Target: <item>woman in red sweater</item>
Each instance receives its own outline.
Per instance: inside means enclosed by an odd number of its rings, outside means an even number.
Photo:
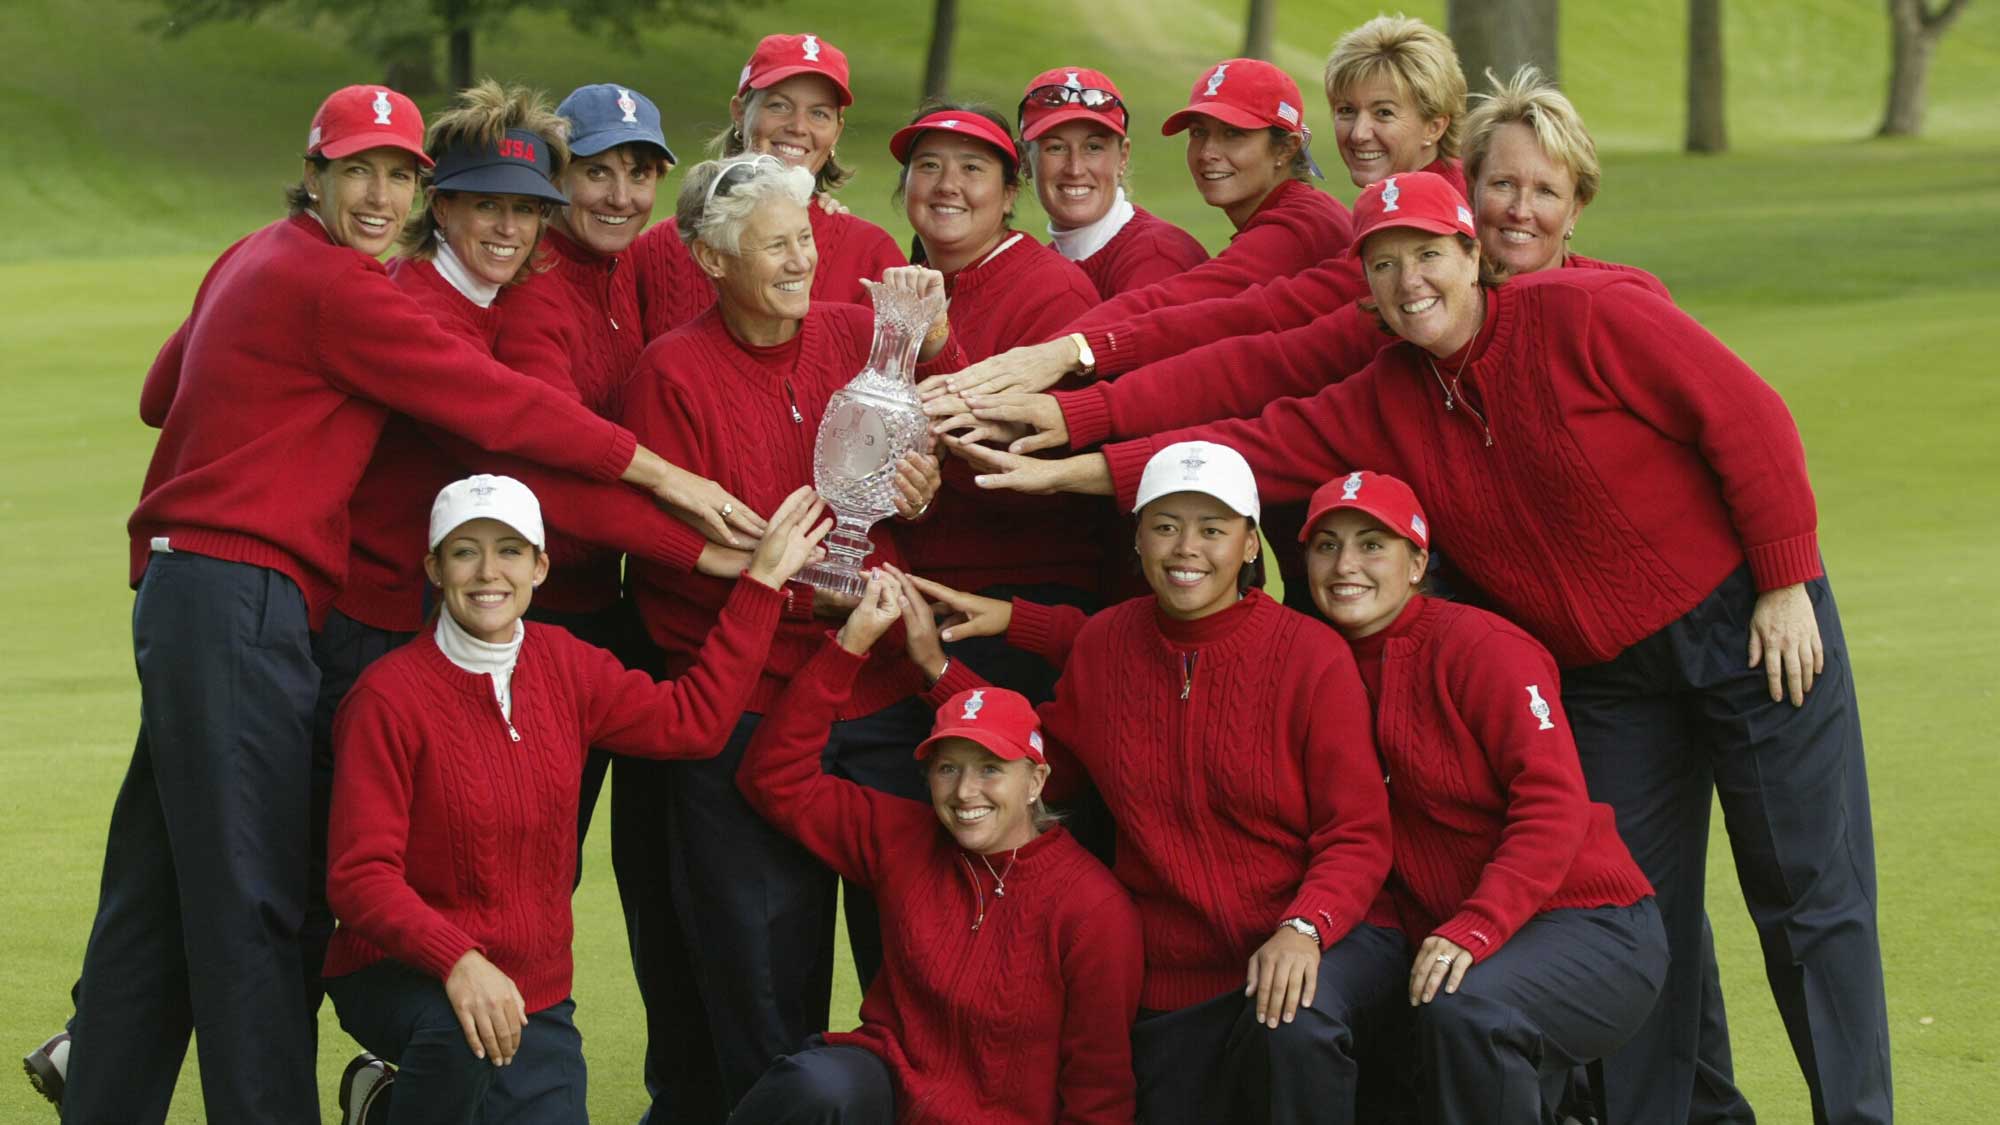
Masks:
[[[845,876],[876,893],[888,957],[863,1002],[858,1030],[819,1036],[772,1068],[739,1105],[732,1120],[757,1125],[857,1122],[1129,1125],[1135,1115],[1130,1030],[1138,1002],[1143,957],[1140,919],[1123,887],[1048,814],[1039,797],[1050,772],[1035,712],[1027,698],[997,687],[962,691],[939,706],[930,735],[915,749],[928,783],[929,808],[822,772],[819,749],[870,648],[906,613],[919,613],[893,577],[877,574],[845,625],[800,672],[750,744],[737,783],[759,812]]]
[[[752,504],[767,506],[812,480],[815,436],[829,399],[868,363],[874,317],[861,305],[813,301],[812,176],[770,156],[702,164],[689,172],[677,206],[678,228],[719,293],[719,301],[694,321],[652,343],[642,358],[627,403],[627,423],[723,481]],[[813,589],[788,586],[785,619],[745,715],[718,759],[674,766],[669,815],[636,825],[670,866],[671,894],[690,947],[724,1097],[673,1120],[705,1120],[725,1114],[770,1062],[826,1025],[831,979],[835,880],[825,867],[757,815],[735,790],[734,773],[759,717],[769,713],[785,684],[820,647],[825,626],[816,619]],[[921,685],[902,662],[883,656],[863,670],[824,751],[830,769],[889,792],[921,797],[906,756],[929,719],[912,698]],[[693,658],[729,593],[726,583],[635,560],[630,576],[647,630],[675,673]],[[936,459],[915,453],[903,464],[902,516],[918,516],[936,491]],[[851,906],[850,941],[865,980],[879,959],[879,930]],[[934,271],[904,267],[885,274],[885,284],[927,289],[942,284]],[[879,553],[894,557],[905,525],[882,525],[871,532]],[[918,355],[926,359],[942,348],[953,326],[941,317]],[[660,1014],[691,1023],[683,1009]]]
[[[723,160],[745,154],[766,154],[813,173],[818,204],[810,213],[819,261],[811,292],[814,300],[868,304],[863,281],[879,281],[885,270],[908,264],[893,237],[879,226],[851,213],[832,196],[855,174],[840,162],[837,151],[852,98],[847,58],[839,48],[813,34],[774,34],[760,40],[743,69],[729,107],[731,124],[710,146]],[[659,337],[698,316],[716,300],[715,283],[703,273],[680,238],[675,220],[646,231],[632,249],[647,340]]]
[[[1873,849],[1861,731],[1839,617],[1818,551],[1815,502],[1796,429],[1779,396],[1726,347],[1648,286],[1617,271],[1546,270],[1499,285],[1481,277],[1470,209],[1446,181],[1420,172],[1372,184],[1359,201],[1362,255],[1378,310],[1403,343],[1382,351],[1366,370],[1307,399],[1280,399],[1257,417],[1106,446],[1103,453],[1050,462],[964,447],[991,468],[986,486],[1128,494],[1155,448],[1190,437],[1235,442],[1248,451],[1268,492],[1303,499],[1323,480],[1368,463],[1411,479],[1443,507],[1444,544],[1462,571],[1566,668],[1563,696],[1593,796],[1616,809],[1622,835],[1657,893],[1672,956],[1666,989],[1651,1019],[1608,1066],[1632,1080],[1607,1084],[1613,1119],[1686,1119],[1702,1001],[1705,855],[1711,797],[1720,794],[1747,903],[1766,952],[1770,984],[1815,1101],[1834,1119],[1888,1120],[1890,1099],[1888,1040],[1876,917]]]
[[[1381,893],[1391,854],[1388,800],[1376,761],[1365,693],[1346,646],[1324,626],[1277,604],[1252,585],[1258,551],[1256,485],[1242,456],[1227,446],[1192,441],[1163,449],[1149,461],[1134,507],[1140,519],[1135,545],[1152,592],[1086,619],[1076,610],[1015,601],[1009,613],[987,615],[990,627],[1063,667],[1054,702],[1041,707],[1058,787],[1091,780],[1118,824],[1115,873],[1138,904],[1147,951],[1134,1053],[1140,1118],[1148,1122],[1354,1122],[1357,1039],[1369,1036],[1404,980],[1404,940]],[[935,701],[982,683],[965,662],[945,659],[936,633],[919,618],[906,625],[911,658],[933,678]],[[913,578],[908,596],[964,604],[964,595]]]
[[[370,1087],[370,1100],[389,1098],[389,1125],[494,1120],[565,1123],[584,1119],[585,1073],[570,994],[575,805],[584,754],[593,745],[654,757],[700,758],[714,754],[750,696],[776,626],[783,583],[807,562],[830,525],[818,519],[824,506],[802,488],[780,506],[698,659],[677,681],[659,683],[561,629],[522,621],[548,569],[541,509],[532,492],[513,478],[478,475],[445,486],[433,503],[425,568],[441,608],[431,634],[377,661],[363,674],[339,712],[328,893],[340,923],[326,957],[327,984],[344,1028],[368,1049],[399,1067],[393,1082]],[[352,1120],[365,1119],[370,1107],[348,1104]]]
[[[1559,676],[1548,650],[1496,615],[1422,594],[1431,529],[1413,493],[1394,477],[1357,470],[1318,489],[1304,530],[1313,599],[1350,646],[1375,711],[1376,741],[1388,782],[1394,845],[1393,883],[1406,935],[1423,935],[1408,977],[1418,1032],[1418,1095],[1425,1122],[1534,1125],[1553,1118],[1569,1069],[1611,1054],[1641,1025],[1666,978],[1667,944],[1649,886],[1619,838],[1610,807],[1590,801],[1559,695]]]
[[[1208,252],[1191,235],[1128,201],[1125,185],[1131,147],[1127,132],[1130,113],[1112,79],[1100,72],[1082,67],[1056,67],[1029,81],[1018,110],[1019,133],[1027,154],[1025,167],[1048,219],[1053,249],[1082,268],[1104,300],[1168,279],[1208,260]]]

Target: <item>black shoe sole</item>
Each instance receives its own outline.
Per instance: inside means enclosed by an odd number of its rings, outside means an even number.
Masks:
[[[38,1052],[24,1057],[22,1064],[29,1081],[34,1090],[60,1110],[64,1091],[64,1078],[45,1057]]]

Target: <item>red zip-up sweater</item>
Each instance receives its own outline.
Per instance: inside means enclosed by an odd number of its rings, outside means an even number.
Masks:
[[[1104,447],[1119,498],[1130,500],[1151,453],[1177,440],[1201,439],[1231,445],[1251,462],[1265,504],[1304,501],[1323,482],[1362,466],[1401,477],[1429,502],[1441,550],[1566,667],[1600,663],[1685,614],[1747,560],[1760,591],[1803,582],[1822,573],[1816,534],[1816,509],[1798,433],[1781,398],[1727,347],[1636,278],[1618,271],[1548,270],[1487,290],[1485,325],[1461,353],[1437,361],[1407,342],[1384,349],[1365,370],[1306,399],[1279,399],[1255,419],[1225,421]]]
[[[1210,260],[1204,246],[1182,229],[1135,205],[1132,216],[1112,239],[1090,256],[1076,261],[1106,302],[1124,293],[1160,283]]]
[[[1091,326],[1072,329],[1084,332],[1096,362],[1093,374],[1107,378],[1230,337],[1282,331],[1304,325],[1368,293],[1357,260],[1346,256],[1346,239],[1340,247],[1308,268],[1301,266],[1282,275],[1263,278],[1256,285],[1217,297],[1129,316],[1111,324],[1094,318]],[[1442,157],[1422,170],[1442,176],[1466,196],[1466,186],[1458,161]]]
[[[1309,920],[1327,948],[1368,917],[1390,867],[1389,808],[1371,737],[1367,699],[1346,646],[1333,631],[1252,589],[1237,605],[1193,622],[1169,618],[1148,595],[1093,615],[1072,637],[1061,627],[1009,634],[1011,644],[1039,635],[1042,655],[1063,668],[1054,700],[1040,707],[1057,796],[1076,790],[1078,764],[1101,793],[1117,824],[1116,876],[1132,894],[1143,922],[1146,968],[1140,1003],[1148,1009],[1178,1009],[1244,986],[1247,959],[1291,916]],[[934,705],[984,681],[955,660],[928,696]]]
[[[378,660],[362,675],[336,714],[334,782],[329,832],[328,901],[340,922],[326,954],[325,975],[346,976],[387,956],[443,981],[464,953],[477,949],[513,980],[530,1012],[563,1000],[571,991],[571,896],[577,857],[575,822],[583,761],[589,746],[655,758],[712,758],[724,745],[758,676],[779,612],[779,593],[742,577],[699,658],[682,679],[658,683],[556,627],[528,622],[510,683],[511,720],[501,713],[490,676],[469,673],[448,660],[430,633]]]
[[[1352,217],[1343,203],[1299,180],[1288,180],[1272,190],[1217,257],[1150,287],[1121,293],[1065,327],[1064,332],[1084,332],[1088,339],[1093,329],[1105,329],[1152,310],[1175,308],[1206,299],[1232,296],[1277,277],[1291,275],[1344,252],[1352,238]]]
[[[653,340],[688,323],[716,302],[715,284],[698,266],[679,234],[676,217],[643,232],[629,253],[637,275],[646,339]],[[879,281],[886,269],[909,264],[893,238],[882,228],[852,213],[828,214],[814,200],[807,208],[818,258],[810,288],[811,300],[869,305],[863,280]]]
[[[649,496],[622,484],[604,484],[492,453],[399,415],[391,415],[350,502],[351,553],[347,579],[334,604],[347,616],[379,629],[413,633],[423,625],[423,565],[431,500],[445,484],[473,472],[494,472],[519,478],[537,495],[548,523],[551,574],[535,594],[539,607],[584,613],[607,606],[619,595],[619,555],[626,550],[682,572],[693,570],[705,542],[699,532],[663,511]],[[570,373],[581,333],[561,281],[544,272],[504,289],[493,305],[481,308],[451,285],[431,262],[395,258],[389,265],[390,276],[443,327],[480,347],[495,350],[503,363],[578,398]]]
[[[143,577],[153,539],[166,538],[171,548],[278,570],[300,585],[316,628],[344,580],[349,551],[348,502],[391,409],[463,436],[481,445],[603,480],[617,480],[636,448],[632,435],[543,383],[520,375],[440,327],[390,280],[380,261],[332,242],[316,218],[301,214],[272,224],[237,242],[218,259],[198,290],[191,313],[154,358],[140,395],[140,417],[162,430],[130,521],[132,583]]]
[[[866,366],[873,330],[873,313],[855,304],[814,303],[791,342],[771,348],[753,347],[733,338],[715,305],[689,324],[653,342],[640,361],[627,402],[626,424],[673,453],[660,453],[686,469],[712,479],[736,497],[768,517],[796,487],[814,482],[813,452],[819,424],[829,399]],[[634,595],[650,636],[666,651],[669,672],[676,672],[692,658],[730,590],[720,579],[668,570],[634,558],[631,573]],[[775,703],[786,681],[818,651],[826,627],[803,612],[786,616],[747,710],[764,715]],[[869,714],[919,691],[922,679],[906,661],[881,649],[855,686],[844,719]],[[876,549],[870,560],[902,561],[898,541],[909,525],[886,519],[869,532]]]
[[[1349,642],[1375,707],[1377,745],[1388,775],[1396,876],[1411,898],[1406,933],[1435,933],[1470,951],[1476,963],[1497,950],[1535,914],[1555,909],[1629,905],[1654,892],[1618,835],[1611,807],[1590,801],[1561,701],[1559,675],[1549,651],[1504,619],[1473,607],[1417,596],[1386,630]]]
[[[898,1123],[905,1125],[1040,1125],[1133,1122],[1135,1097],[1129,1037],[1139,998],[1143,958],[1139,915],[1117,881],[1060,827],[1049,829],[1016,851],[981,857],[962,852],[929,805],[884,794],[822,772],[819,758],[831,724],[864,662],[829,640],[793,680],[777,708],[759,725],[737,774],[738,786],[758,812],[841,874],[876,894],[885,945],[883,968],[863,999],[859,1029],[824,1036],[829,1044],[862,1047],[884,1060],[895,1080]]]

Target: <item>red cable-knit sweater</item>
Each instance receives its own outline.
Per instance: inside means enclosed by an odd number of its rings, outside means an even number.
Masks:
[[[1277,277],[1294,274],[1345,251],[1352,238],[1352,218],[1344,204],[1302,181],[1289,179],[1272,190],[1217,257],[1150,287],[1123,293],[1068,325],[1065,331],[1089,333],[1093,329],[1115,325],[1149,311],[1180,306],[1212,298],[1232,296]]]
[[[1023,497],[980,489],[972,482],[975,472],[964,460],[947,455],[943,463],[943,486],[928,518],[906,529],[902,541],[917,572],[959,589],[978,590],[1000,583],[1054,583],[1094,591],[1098,588],[1112,510],[1100,497]],[[951,373],[1018,345],[1043,341],[1098,300],[1096,289],[1078,267],[1026,234],[1004,234],[1015,241],[989,258],[947,276],[951,337],[926,369]]]
[[[1096,361],[1094,373],[1101,377],[1113,376],[1230,337],[1282,331],[1301,326],[1368,293],[1357,260],[1347,256],[1345,243],[1310,268],[1287,271],[1289,276],[1267,277],[1248,289],[1180,306],[1172,306],[1106,323],[1093,318],[1093,325],[1083,329]],[[1457,160],[1442,157],[1422,170],[1441,175],[1465,196],[1465,182]]]
[[[1549,270],[1487,290],[1485,326],[1462,353],[1437,361],[1407,342],[1386,349],[1362,372],[1307,399],[1279,399],[1255,419],[1225,421],[1104,447],[1118,497],[1130,500],[1151,453],[1177,440],[1201,439],[1231,445],[1251,462],[1265,504],[1303,501],[1323,482],[1361,466],[1402,477],[1428,502],[1439,546],[1513,620],[1550,649],[1565,668],[1603,662],[1686,613],[1747,560],[1760,591],[1802,582],[1822,573],[1816,537],[1816,510],[1799,435],[1781,398],[1728,348],[1636,278],[1618,271]],[[1442,389],[1469,355],[1449,409]]]
[[[1555,909],[1629,905],[1653,892],[1618,835],[1612,808],[1589,799],[1571,732],[1561,708],[1559,675],[1549,651],[1502,618],[1476,608],[1418,596],[1383,632],[1349,642],[1376,707],[1376,740],[1389,780],[1396,877],[1415,901],[1407,904],[1406,934],[1435,933],[1470,951],[1476,963],[1495,952],[1535,914]]]
[[[743,344],[730,334],[717,307],[650,345],[639,362],[627,403],[626,424],[647,435],[650,448],[690,471],[708,477],[760,513],[771,514],[793,490],[814,480],[813,453],[819,423],[829,399],[866,366],[873,330],[873,313],[855,304],[814,303],[791,342],[770,349]],[[730,587],[722,580],[670,571],[636,559],[631,569],[634,594],[650,636],[666,651],[670,672],[683,667],[707,632]],[[767,714],[790,677],[819,649],[826,629],[808,616],[787,616],[773,644],[768,664],[747,710]],[[922,682],[908,662],[884,651],[871,660],[842,718],[860,717],[916,693]],[[894,520],[877,523],[870,533],[876,560],[902,561],[898,541],[909,527]]]
[[[204,278],[189,316],[164,345],[147,374],[140,398],[140,418],[162,430],[131,519],[131,582],[140,582],[154,538],[167,537],[172,548],[278,570],[300,585],[316,628],[343,582],[349,555],[348,501],[392,409],[481,444],[610,482],[632,461],[633,437],[547,385],[521,376],[444,330],[391,281],[380,261],[332,242],[317,219],[303,214],[268,225],[227,249]]]
[[[1110,241],[1089,256],[1076,262],[1106,302],[1124,293],[1162,282],[1210,260],[1203,245],[1183,230],[1135,205],[1130,219]]]
[[[1098,788],[1118,825],[1115,874],[1133,895],[1143,923],[1147,964],[1140,1004],[1149,1009],[1177,1009],[1244,987],[1247,960],[1289,916],[1310,920],[1327,948],[1369,917],[1390,865],[1390,818],[1370,730],[1366,695],[1344,642],[1329,629],[1253,590],[1234,606],[1194,622],[1168,618],[1149,595],[1095,614],[1074,632],[1061,624],[1077,620],[1017,601],[1010,641],[1063,666],[1054,701],[1041,707],[1056,796],[1077,789],[1076,764]],[[955,660],[928,696],[934,704],[983,681]]]
[[[859,1029],[824,1036],[829,1044],[863,1047],[884,1060],[895,1080],[899,1123],[1018,1125],[1130,1124],[1136,1110],[1129,1035],[1138,1003],[1143,957],[1139,916],[1117,881],[1060,827],[1047,830],[1017,851],[988,857],[1005,887],[1000,895],[985,864],[958,848],[927,804],[887,795],[822,772],[819,757],[831,723],[864,661],[829,641],[792,681],[779,705],[758,727],[737,774],[739,787],[758,812],[842,875],[876,894],[885,944],[883,968],[863,999]]]
[[[340,923],[326,954],[325,975],[345,976],[387,956],[443,981],[464,953],[477,949],[513,980],[531,1012],[559,1002],[571,992],[571,895],[578,857],[575,824],[582,767],[588,746],[660,759],[713,757],[725,743],[758,676],[779,612],[779,593],[746,577],[740,580],[698,660],[682,679],[657,683],[559,628],[529,622],[510,683],[511,720],[501,714],[490,678],[451,664],[430,634],[371,664],[348,695],[336,717],[333,797],[329,829],[328,900]]]
[[[629,253],[637,278],[646,339],[653,340],[693,320],[716,302],[715,284],[700,268],[679,235],[677,217],[654,226],[641,235]],[[807,208],[818,258],[810,288],[812,301],[869,305],[863,280],[879,281],[886,269],[909,264],[901,249],[884,229],[852,213],[828,214],[814,201]]]

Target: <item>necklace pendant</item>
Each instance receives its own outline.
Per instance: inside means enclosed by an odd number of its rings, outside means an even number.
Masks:
[[[1005,893],[1004,886],[996,885],[995,893],[996,897],[1004,897]]]

